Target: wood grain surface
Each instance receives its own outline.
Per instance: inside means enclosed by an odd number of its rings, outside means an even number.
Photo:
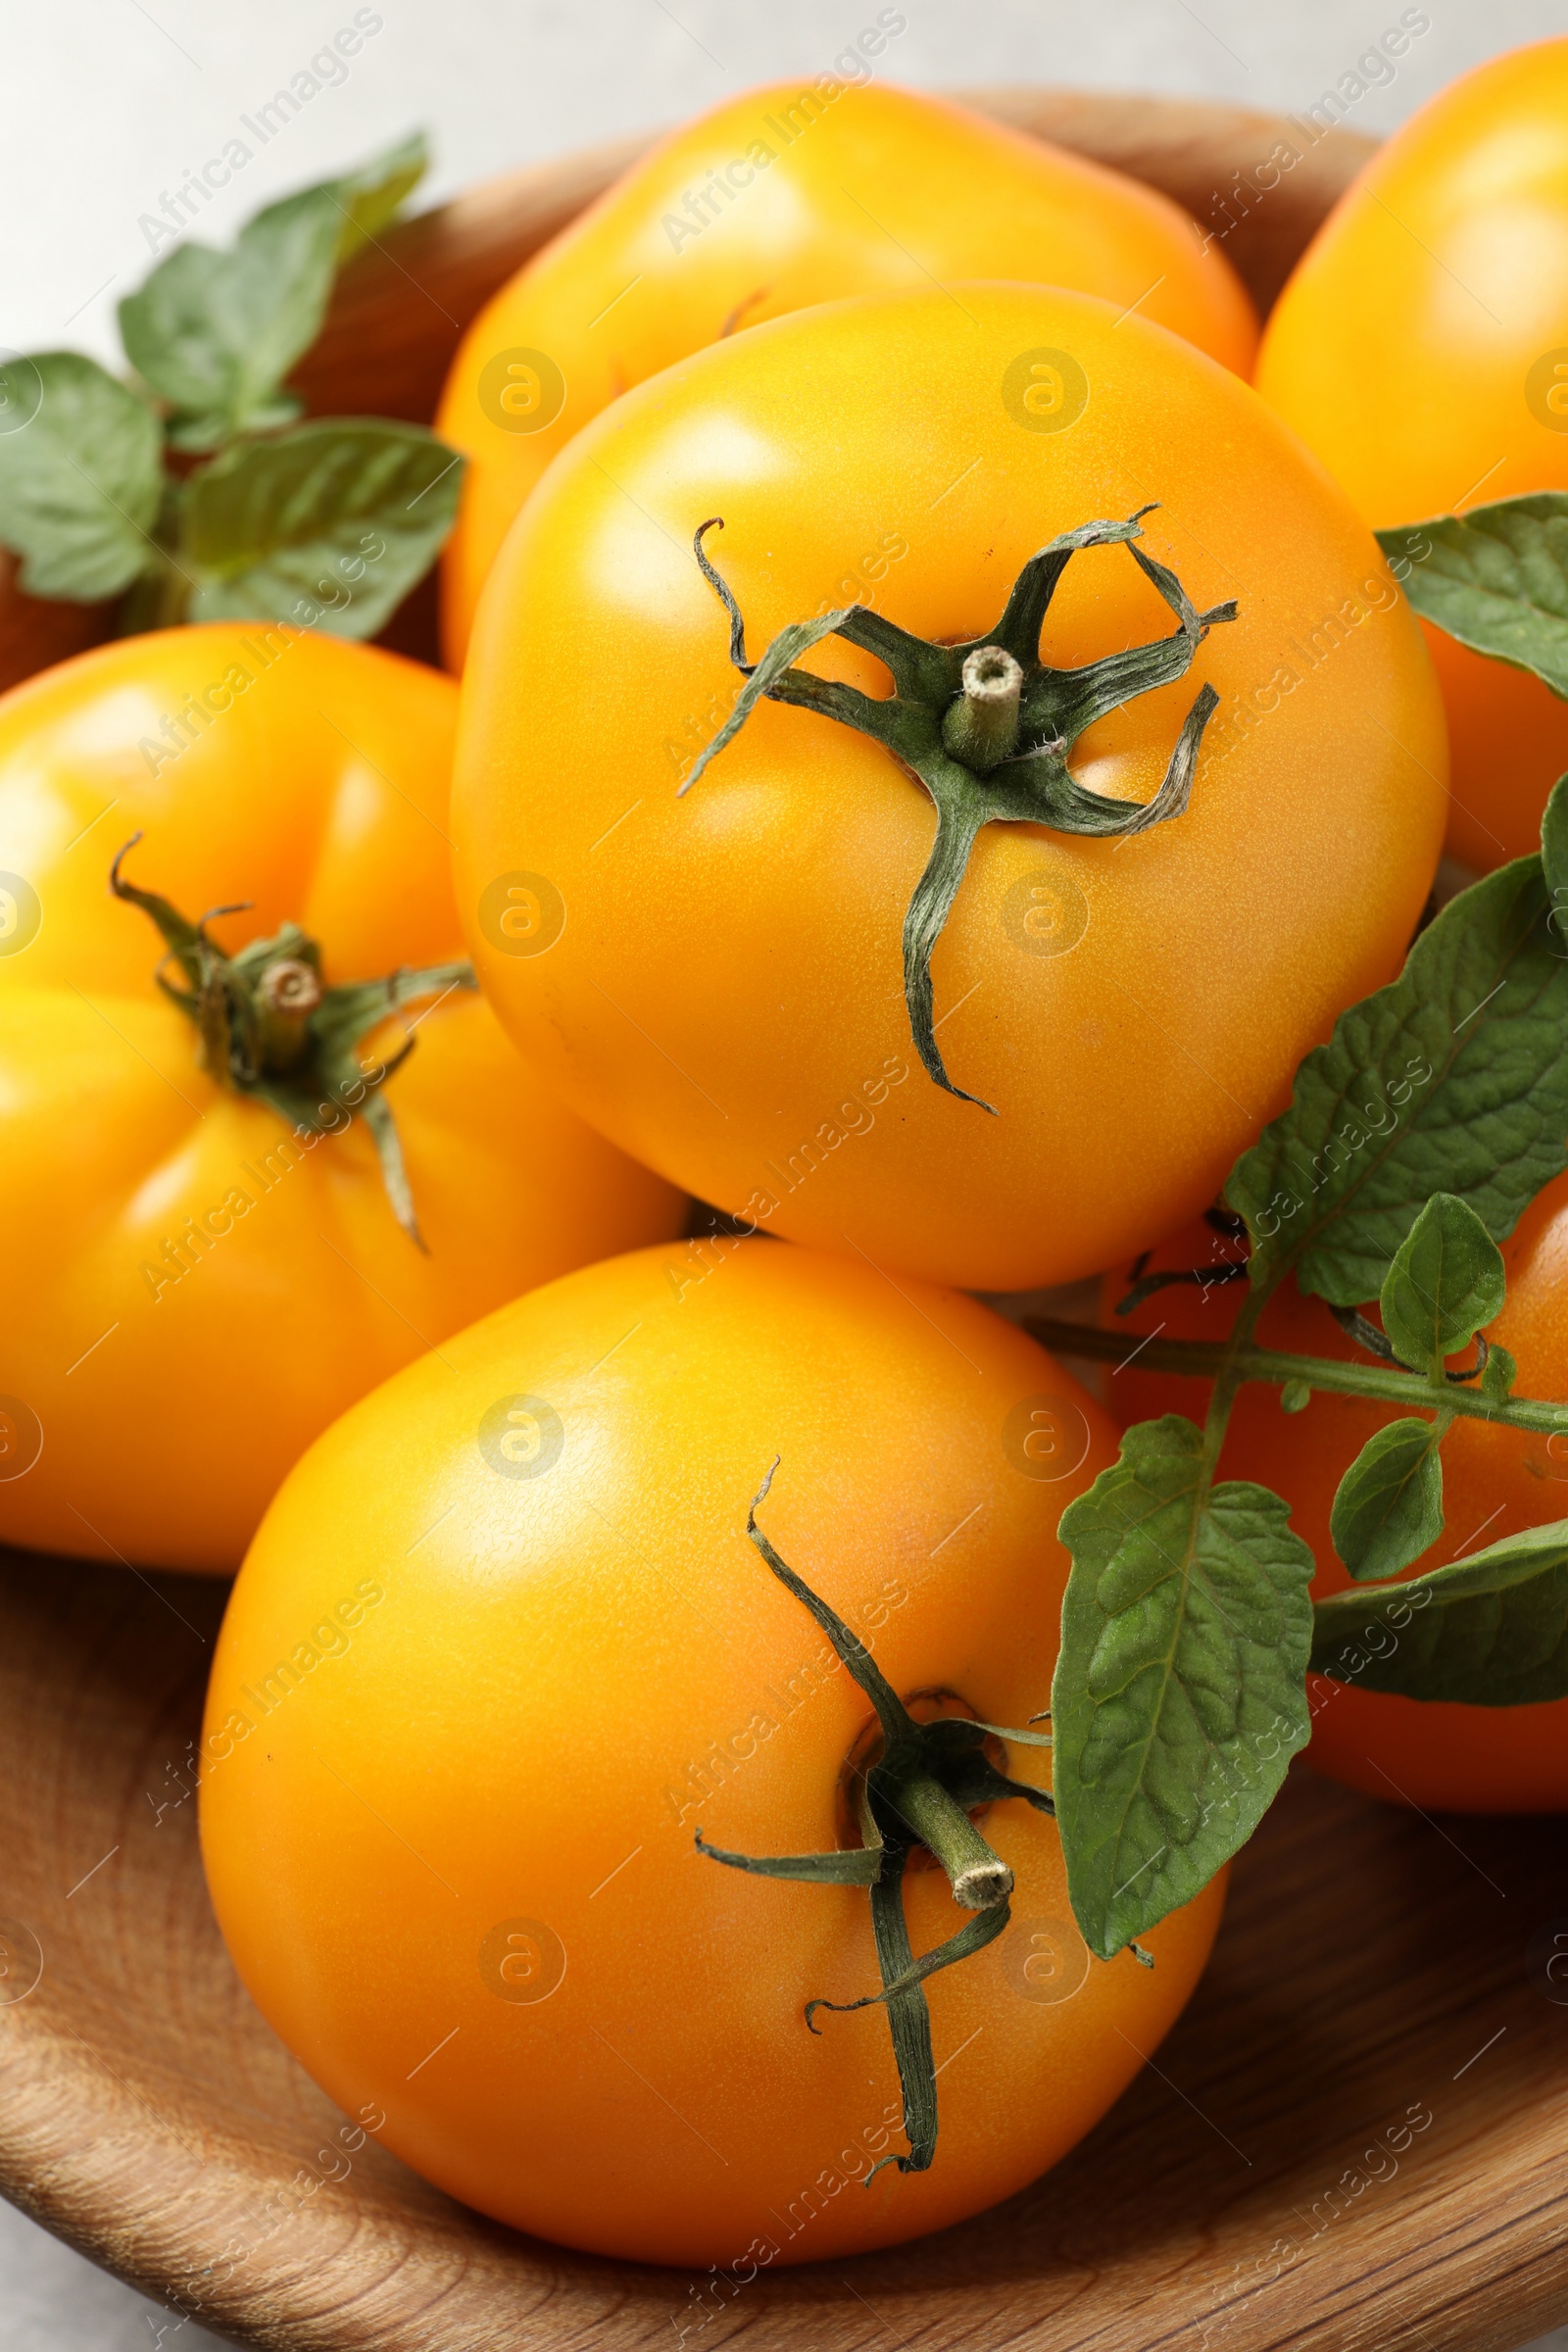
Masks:
[[[169,2306],[169,2345],[182,2316],[239,2343],[294,2352],[570,2352],[742,2342],[753,2352],[868,2352],[889,2345],[1025,2352],[1502,2352],[1568,2316],[1568,2004],[1550,1998],[1543,1938],[1568,1931],[1568,1879],[1558,1825],[1427,1819],[1331,1788],[1301,1769],[1235,1871],[1232,1904],[1210,1971],[1172,2036],[1097,2132],[1033,2189],[958,2230],[858,2261],[761,2275],[747,2288],[575,2256],[480,2222],[415,2179],[370,2139],[345,2153],[342,2120],[275,2041],[233,1978],[204,1895],[187,1764],[223,1587],[12,1555],[0,1576],[0,2188],[48,2227]],[[500,183],[402,228],[346,276],[307,386],[318,407],[424,415],[457,333],[495,285],[636,149],[620,148]],[[1237,109],[1012,90],[980,94],[995,112],[1145,175],[1205,217],[1212,196],[1292,133]],[[1365,148],[1340,131],[1312,151],[1226,243],[1265,300]],[[34,607],[0,590],[0,650],[24,672],[103,625],[70,608]]]
[[[323,332],[292,379],[312,414],[385,415],[423,422],[432,417],[448,364],[464,329],[502,283],[653,142],[646,137],[622,141],[506,176],[394,227],[356,256],[341,274]],[[1373,147],[1371,140],[1339,127],[1308,148],[1306,130],[1266,114],[1207,102],[1100,96],[1037,87],[966,92],[977,108],[1141,177],[1173,197],[1224,240],[1222,246],[1265,310],[1310,234]],[[0,689],[111,634],[112,610],[25,598],[16,587],[12,560],[0,549]],[[381,640],[418,658],[436,660],[434,589],[427,584],[390,623]],[[1301,156],[1231,229],[1239,208],[1216,209],[1238,172],[1250,179],[1284,139]]]
[[[891,2252],[768,2275],[730,2294],[689,2275],[581,2258],[479,2221],[416,2180],[369,2141],[342,2156],[342,2119],[281,2048],[236,1984],[204,1895],[186,1766],[223,1587],[16,1557],[0,1566],[0,1748],[7,1993],[37,1984],[0,2008],[0,2186],[39,2220],[171,2307],[171,2336],[180,2313],[244,2344],[324,2352],[554,2352],[744,2343],[749,2352],[871,2352],[890,2343],[966,2352],[1505,2352],[1568,2315],[1568,2005],[1554,2004],[1535,1938],[1568,1921],[1561,1829],[1537,1822],[1428,1820],[1335,1788],[1301,1769],[1235,1871],[1231,1907],[1207,1977],[1167,2043],[1095,2134],[1030,2190],[967,2226]]]

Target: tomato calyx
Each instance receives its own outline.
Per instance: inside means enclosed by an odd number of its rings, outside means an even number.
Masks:
[[[984,1838],[970,1814],[1000,1799],[1017,1796],[1050,1815],[1055,1810],[1050,1793],[1006,1777],[984,1751],[997,1739],[1049,1748],[1050,1735],[988,1725],[966,1715],[945,1714],[917,1722],[888,1683],[858,1636],[784,1562],[756,1521],[779,1464],[776,1456],[748,1511],[747,1534],[776,1578],[811,1612],[853,1679],[870,1699],[882,1732],[880,1752],[859,1775],[856,1801],[862,1844],[812,1855],[754,1857],[717,1849],[696,1832],[696,1848],[710,1859],[760,1876],[867,1887],[882,1989],[845,2002],[816,1997],[804,2007],[808,2031],[818,2008],[841,2012],[885,2004],[900,2079],[908,2152],[883,2158],[907,2174],[930,2168],[938,2133],[936,2072],[923,1980],[982,1949],[1000,1936],[1008,1923],[1013,1873]],[[918,1958],[911,1949],[904,1908],[903,1879],[912,1853],[924,1848],[947,1872],[956,1901],[973,1915],[954,1936]]]
[[[120,850],[109,874],[112,894],[145,912],[157,926],[168,951],[153,975],[164,994],[190,1019],[198,1034],[197,1064],[228,1092],[265,1102],[291,1127],[319,1135],[340,1131],[359,1107],[374,1141],[389,1203],[406,1234],[424,1250],[393,1113],[380,1089],[415,1048],[412,1034],[389,1058],[367,1070],[356,1050],[358,1042],[408,1004],[478,986],[471,964],[460,961],[418,969],[401,968],[382,980],[328,986],[322,981],[320,946],[290,920],[273,938],[255,940],[229,957],[210,939],[205,925],[219,915],[245,911],[251,902],[214,907],[193,924],[166,899],[123,880],[122,862],[143,837],[139,831]],[[162,968],[172,959],[189,984],[181,988]]]
[[[950,646],[915,637],[860,604],[786,625],[755,663],[747,660],[744,619],[735,597],[704,550],[705,535],[724,522],[712,516],[698,527],[693,544],[697,564],[730,618],[729,659],[745,680],[730,716],[698,758],[678,793],[687,792],[763,698],[796,705],[862,732],[888,749],[926,790],[937,810],[936,839],[906,914],[903,937],[905,991],[914,1044],[929,1076],[944,1090],[996,1115],[994,1106],[952,1082],[936,1043],[930,959],[960,886],[976,835],[988,822],[1023,822],[1097,838],[1133,835],[1179,816],[1188,805],[1201,738],[1219,696],[1203,683],[1179,733],[1157,793],[1145,805],[1085,790],[1068,771],[1067,756],[1088,726],[1137,697],[1184,676],[1210,626],[1236,618],[1234,600],[1199,612],[1175,573],[1137,546],[1148,505],[1126,519],[1091,521],[1053,540],[1023,565],[992,633]],[[1056,585],[1073,555],[1089,547],[1122,544],[1178,618],[1173,634],[1068,670],[1052,667],[1040,659],[1040,636]],[[893,675],[894,693],[882,700],[794,666],[799,657],[832,634],[877,657]]]

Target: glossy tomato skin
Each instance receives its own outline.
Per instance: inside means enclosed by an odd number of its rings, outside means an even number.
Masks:
[[[1028,288],[969,287],[823,307],[739,335],[630,393],[560,457],[492,573],[466,681],[453,812],[460,901],[486,990],[522,1052],[606,1134],[673,1180],[786,1236],[967,1287],[1001,1291],[1087,1275],[1202,1205],[1342,1007],[1397,970],[1434,868],[1444,822],[1442,713],[1420,638],[1364,528],[1245,384],[1174,337],[1085,297]],[[914,1058],[901,985],[901,927],[935,830],[931,800],[879,745],[811,713],[764,701],[684,799],[676,788],[734,703],[723,613],[689,552],[694,525],[722,514],[706,544],[741,600],[753,659],[785,623],[858,598],[928,639],[958,639],[993,625],[1021,565],[1055,533],[1159,497],[1144,543],[1180,573],[1200,609],[1237,595],[1241,618],[1210,631],[1186,678],[1104,718],[1079,741],[1075,769],[1092,787],[1148,800],[1203,679],[1221,696],[1186,814],[1120,844],[1009,823],[983,829],[932,964],[940,1045],[950,1073],[1001,1115],[939,1091]],[[1075,557],[1047,618],[1045,658],[1069,666],[1169,631],[1170,614],[1121,547]],[[1091,389],[1067,429],[1036,432],[1003,395],[1009,366],[1041,347],[1067,353]],[[497,895],[542,882],[554,910],[544,954],[512,954],[497,930]],[[836,641],[813,650],[807,665],[885,694],[882,665]],[[1033,892],[1071,919],[1032,934]]]
[[[154,985],[163,944],[146,914],[109,895],[114,854],[138,830],[124,872],[193,916],[243,900],[253,907],[216,921],[213,934],[230,951],[293,918],[322,945],[327,982],[371,978],[462,955],[444,839],[457,691],[444,675],[376,650],[303,632],[218,624],[143,636],[95,651],[26,683],[0,702],[0,867],[25,884],[0,958],[0,1219],[9,1233],[0,1536],[22,1545],[174,1568],[232,1572],[283,1472],[317,1434],[376,1381],[516,1292],[608,1250],[677,1230],[681,1205],[669,1189],[617,1154],[524,1074],[486,1005],[456,994],[418,1020],[416,1052],[387,1084],[428,1254],[395,1223],[362,1118],[311,1144],[263,1103],[222,1091],[197,1067],[195,1030]],[[395,1024],[363,1056],[400,1042]]]
[[[1152,1931],[1155,1968],[1090,1961],[1070,1918],[1054,1823],[1017,1801],[991,1807],[985,1832],[1018,1876],[1011,1923],[988,1952],[930,1981],[941,2131],[930,2172],[862,2179],[902,2139],[897,2076],[881,2010],[803,2021],[809,1997],[851,1998],[877,1984],[865,1892],[758,1880],[701,1857],[694,1833],[734,1851],[791,1854],[840,1845],[840,1775],[872,1715],[804,1608],[774,1580],[745,1534],[748,1503],[779,1456],[760,1521],[787,1562],[855,1627],[902,1694],[946,1690],[989,1721],[1014,1724],[1048,1703],[1067,1557],[1054,1539],[1058,1512],[1114,1454],[1109,1420],[1046,1354],[977,1302],[760,1239],[737,1244],[695,1278],[690,1252],[654,1249],[574,1274],[489,1318],[363,1401],[313,1448],[280,1492],[237,1582],[218,1648],[203,1740],[202,1840],[217,1913],[242,1979],[281,2037],[347,2112],[385,2110],[384,2144],[450,2192],[508,2223],[595,2252],[700,2267],[821,2259],[941,2228],[1017,2189],[1066,2150],[1110,2104],[1188,1998],[1223,1902],[1219,1885]],[[956,1930],[948,1881],[933,1869],[906,1880],[916,1951]],[[1012,1747],[1008,1770],[1042,1786],[1046,1751]]]
[[[1313,1728],[1305,1759],[1318,1770],[1386,1800],[1470,1813],[1568,1810],[1568,1700],[1512,1708],[1419,1702],[1314,1676],[1310,1681]],[[1257,1480],[1291,1502],[1293,1525],[1316,1558],[1315,1595],[1350,1590],[1354,1585],[1333,1548],[1329,1519],[1338,1483],[1373,1431],[1400,1415],[1396,1408],[1318,1394],[1300,1414],[1285,1414],[1276,1388],[1245,1387],[1236,1402],[1220,1466],[1221,1477]],[[1462,1419],[1443,1445],[1445,1532],[1409,1574],[1420,1573],[1526,1528],[1568,1516],[1568,1451],[1557,1442]],[[1517,1356],[1517,1394],[1550,1398],[1568,1396],[1568,1177],[1545,1189],[1501,1248],[1507,1265],[1508,1302],[1488,1334]],[[1125,1270],[1104,1283],[1102,1319],[1136,1337],[1162,1324],[1165,1337],[1222,1339],[1228,1332],[1244,1287],[1161,1290],[1123,1320],[1112,1310],[1128,1287]],[[1289,1282],[1263,1311],[1258,1342],[1281,1350],[1367,1362],[1321,1300],[1303,1296]],[[1135,1361],[1106,1381],[1107,1400],[1123,1424],[1171,1411],[1202,1421],[1208,1384],[1146,1371]],[[1211,1268],[1234,1252],[1200,1223],[1154,1251],[1150,1265]]]
[[[1532,491],[1568,489],[1568,151],[1561,128],[1568,98],[1568,39],[1555,38],[1492,59],[1448,86],[1386,142],[1325,222],[1271,313],[1257,364],[1256,386],[1339,479],[1370,525],[1388,528]],[[1433,650],[1448,710],[1452,748],[1450,850],[1468,865],[1484,871],[1536,848],[1546,792],[1568,764],[1568,707],[1532,676],[1468,652],[1432,630]]]
[[[941,99],[880,83],[856,88],[823,74],[813,90],[787,83],[755,89],[680,127],[538,254],[487,305],[459,346],[437,421],[442,435],[468,456],[460,522],[443,559],[444,631],[452,666],[461,667],[480,588],[513,518],[558,450],[620,393],[728,333],[829,299],[965,278],[1046,280],[1132,306],[1246,375],[1255,353],[1257,322],[1249,297],[1216,246],[1201,244],[1191,221],[1171,201],[1141,183]],[[521,357],[517,385],[503,380],[511,353]]]

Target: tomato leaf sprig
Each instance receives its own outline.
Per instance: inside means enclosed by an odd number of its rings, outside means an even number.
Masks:
[[[126,357],[144,384],[166,404],[169,444],[177,450],[207,454],[241,433],[270,431],[299,416],[302,403],[281,388],[288,371],[316,339],[337,270],[348,257],[389,223],[427,167],[424,141],[416,134],[354,173],[302,192],[266,208],[241,229],[231,251],[220,252],[194,241],[180,245],[155,268],[140,290],[122,301],[119,316]]]
[[[135,375],[125,384],[83,354],[46,351],[0,367],[0,401],[16,420],[0,437],[0,541],[22,558],[20,586],[38,597],[96,603],[120,597],[122,631],[227,617],[286,619],[351,638],[372,637],[432,563],[454,519],[463,460],[423,427],[376,417],[297,422],[303,406],[283,380],[318,336],[340,265],[390,221],[426,168],[424,141],[417,133],[357,171],[266,207],[223,253],[191,240],[168,254],[119,309],[122,343]]]
[[[1008,1924],[1013,1876],[969,1818],[972,1810],[1003,1798],[1020,1798],[1048,1814],[1054,1809],[1050,1793],[1004,1777],[985,1752],[987,1740],[1004,1740],[1050,1748],[1052,1737],[1027,1730],[1004,1730],[959,1714],[914,1721],[854,1630],[786,1564],[756,1521],[779,1464],[776,1456],[748,1511],[746,1532],[773,1574],[817,1621],[852,1678],[872,1703],[881,1730],[881,1751],[859,1776],[856,1794],[861,1846],[797,1856],[752,1857],[716,1848],[696,1830],[696,1848],[710,1859],[752,1874],[817,1884],[864,1886],[869,1892],[881,1990],[850,2000],[810,1999],[803,2012],[809,2031],[816,2009],[846,2011],[885,2004],[900,2079],[908,2152],[892,2154],[866,2174],[866,2182],[890,2161],[906,2174],[930,2168],[938,2135],[936,2074],[924,1980],[991,1944]],[[909,1856],[918,1846],[932,1853],[948,1873],[956,1901],[972,1916],[946,1941],[917,1958],[910,1944],[903,1903],[903,1881]]]
[[[913,1040],[927,1073],[942,1089],[994,1114],[994,1107],[951,1081],[936,1043],[930,959],[963,878],[975,837],[989,822],[1028,822],[1089,837],[1130,836],[1179,816],[1187,807],[1203,731],[1219,701],[1211,685],[1201,685],[1179,733],[1159,788],[1146,805],[1083,789],[1067,769],[1067,755],[1086,728],[1125,703],[1185,676],[1210,626],[1237,618],[1234,601],[1199,612],[1174,572],[1138,546],[1145,507],[1123,521],[1096,520],[1057,536],[1022,566],[992,634],[950,646],[919,639],[858,603],[785,626],[755,664],[747,660],[744,619],[735,596],[704,551],[705,536],[724,522],[713,516],[697,527],[696,562],[729,616],[729,660],[745,680],[731,714],[696,760],[678,793],[688,792],[763,697],[807,709],[864,734],[891,751],[923,786],[938,812],[933,848],[907,907],[903,936],[905,990]],[[1075,553],[1122,544],[1177,618],[1171,635],[1068,670],[1041,661],[1041,635],[1056,586]],[[895,692],[883,700],[795,667],[800,657],[832,634],[877,657],[891,672]]]
[[[1311,1553],[1288,1528],[1288,1504],[1260,1485],[1213,1482],[1234,1397],[1245,1380],[1271,1382],[1294,1411],[1319,1390],[1406,1404],[1410,1414],[1374,1434],[1341,1483],[1331,1520],[1336,1549],[1358,1581],[1400,1576],[1443,1530],[1441,1442],[1457,1417],[1568,1435],[1568,1404],[1514,1397],[1512,1360],[1483,1333],[1504,1302],[1504,1267],[1496,1244],[1568,1161],[1568,959],[1552,916],[1568,879],[1568,777],[1547,805],[1541,853],[1498,870],[1451,901],[1415,942],[1399,979],[1348,1010],[1298,1070],[1292,1102],[1234,1167],[1224,1195],[1247,1230],[1249,1295],[1224,1344],[1147,1341],[1138,1352],[1149,1366],[1213,1381],[1204,1429],[1175,1414],[1128,1430],[1119,1462],[1064,1512],[1059,1532],[1073,1558],[1053,1697],[1054,1793],[1073,1907],[1090,1947],[1105,1958],[1198,1889],[1251,1835],[1308,1732],[1305,1672],[1418,1697],[1503,1706],[1568,1695],[1568,1520],[1503,1540],[1464,1560],[1376,1591],[1308,1603]],[[1266,1350],[1252,1338],[1264,1304],[1287,1276],[1327,1301],[1369,1351],[1366,1364]],[[1033,1334],[1061,1353],[1114,1360],[1126,1344],[1109,1331],[1032,1319]],[[1475,1339],[1474,1366],[1447,1366]],[[1382,1329],[1358,1311],[1376,1300]]]

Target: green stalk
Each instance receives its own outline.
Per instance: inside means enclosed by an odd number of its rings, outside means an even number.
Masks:
[[[1184,1573],[1192,1568],[1205,1499],[1214,1483],[1235,1397],[1247,1376],[1242,1367],[1243,1354],[1274,1285],[1270,1284],[1252,1291],[1237,1315],[1229,1340],[1217,1348],[1212,1390],[1204,1423]],[[1069,1325],[1056,1327],[1065,1330],[1076,1328]]]
[[[985,773],[1012,755],[1019,737],[1019,709],[1024,673],[1019,663],[1005,649],[989,645],[968,654],[961,668],[961,690],[943,715],[943,743],[952,757],[976,773]]]
[[[1013,1887],[1013,1875],[981,1835],[969,1815],[942,1784],[928,1773],[918,1772],[906,1777],[887,1776],[881,1787],[887,1801],[907,1826],[917,1840],[941,1862],[949,1877],[956,1902],[977,1912],[1006,1900]]]
[[[1125,1362],[1134,1356],[1150,1370],[1216,1382],[1209,1419],[1219,1401],[1222,1377],[1229,1384],[1224,1405],[1226,1420],[1237,1388],[1250,1380],[1280,1387],[1298,1382],[1318,1392],[1345,1395],[1414,1409],[1441,1407],[1459,1415],[1538,1434],[1568,1434],[1568,1404],[1526,1398],[1496,1399],[1459,1386],[1438,1391],[1413,1374],[1383,1366],[1258,1348],[1241,1343],[1253,1327],[1264,1299],[1256,1294],[1228,1343],[1150,1340],[1130,1350],[1125,1333],[1047,1318],[1028,1318],[1023,1327],[1043,1346],[1056,1353],[1093,1361]]]

